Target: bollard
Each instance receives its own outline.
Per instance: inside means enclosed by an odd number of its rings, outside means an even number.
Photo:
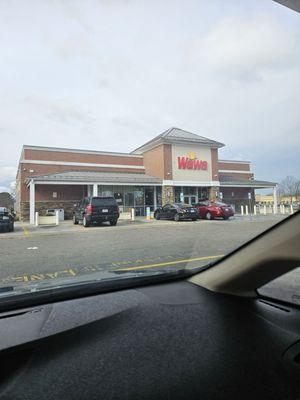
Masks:
[[[150,207],[146,207],[146,219],[149,220],[150,220]]]
[[[38,226],[39,222],[39,214],[37,211],[35,214],[35,226]]]
[[[245,208],[245,214],[248,215],[249,214],[248,211],[248,205],[246,205]]]
[[[256,215],[257,214],[256,205],[254,205],[254,215]]]
[[[264,205],[263,210],[264,215],[268,214],[267,213],[266,205]]]
[[[244,208],[242,204],[241,206],[241,216],[245,215],[244,214]]]
[[[293,205],[291,203],[290,208],[290,214],[293,214]]]
[[[57,209],[55,212],[55,224],[58,225],[59,225],[59,212]]]
[[[135,210],[133,207],[131,210],[131,220],[134,221],[135,219]]]

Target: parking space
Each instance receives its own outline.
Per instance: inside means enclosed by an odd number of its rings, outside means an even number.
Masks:
[[[122,221],[115,227],[104,224],[100,226],[85,228],[81,225],[74,226],[71,221],[66,221],[58,226],[48,227],[33,227],[20,223],[16,223],[16,229],[14,233],[1,233],[0,238],[0,285],[18,284],[23,282],[75,277],[93,273],[111,271],[122,273],[122,271],[133,271],[140,272],[151,269],[163,269],[194,268],[212,262],[279,221],[280,217],[270,217],[242,218],[236,217],[227,221],[221,220],[206,221],[206,220],[176,222],[172,221],[137,219],[133,221]]]

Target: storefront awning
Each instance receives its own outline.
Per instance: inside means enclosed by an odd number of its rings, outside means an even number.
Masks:
[[[272,188],[276,186],[278,184],[275,182],[264,181],[258,180],[233,180],[229,181],[220,181],[220,187],[244,187],[256,189],[267,188]]]
[[[162,185],[162,180],[156,177],[144,174],[124,173],[101,172],[83,171],[69,171],[61,173],[44,175],[31,177],[27,179],[27,185],[32,181],[36,184],[92,184],[97,183],[101,184],[124,185]]]

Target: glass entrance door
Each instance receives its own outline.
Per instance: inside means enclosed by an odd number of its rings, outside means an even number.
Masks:
[[[184,196],[184,203],[189,205],[193,205],[196,204],[197,200],[196,196],[192,195],[187,195],[189,196]]]

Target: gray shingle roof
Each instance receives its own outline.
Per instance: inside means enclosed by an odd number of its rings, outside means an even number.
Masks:
[[[139,153],[148,148],[161,142],[174,143],[179,142],[183,143],[181,142],[200,144],[213,147],[223,147],[224,144],[205,137],[174,127],[172,127],[164,132],[133,151],[132,153]]]
[[[117,184],[127,183],[138,184],[162,184],[162,180],[156,177],[144,174],[128,173],[99,172],[85,171],[68,171],[62,173],[42,175],[31,177],[27,179],[28,183],[30,180],[37,181],[42,181],[46,183],[48,181],[57,181],[57,183],[65,181],[68,182],[72,182],[101,183],[101,182]]]

